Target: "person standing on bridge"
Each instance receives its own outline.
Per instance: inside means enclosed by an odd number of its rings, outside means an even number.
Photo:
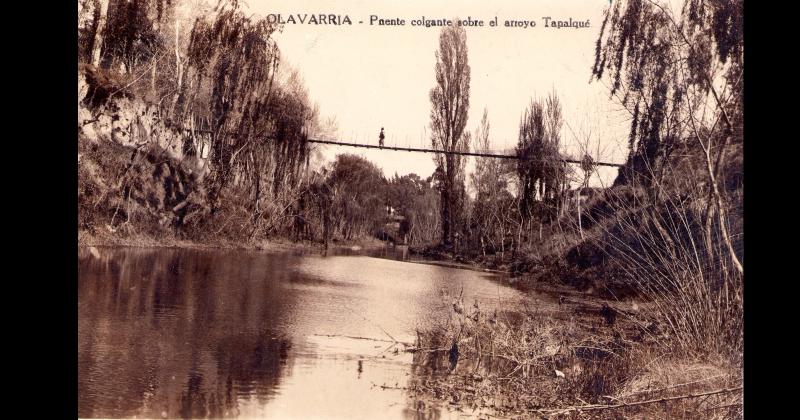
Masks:
[[[384,141],[385,137],[384,133],[384,129],[382,126],[381,131],[379,137],[379,147],[383,147],[384,145]]]

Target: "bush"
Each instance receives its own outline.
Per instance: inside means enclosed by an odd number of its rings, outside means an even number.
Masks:
[[[731,258],[721,241],[722,232],[717,224],[705,225],[702,210],[705,206],[694,196],[670,196],[657,206],[645,206],[636,212],[624,206],[616,210],[618,215],[608,226],[600,238],[610,261],[642,295],[653,303],[652,314],[669,331],[670,339],[667,345],[691,355],[723,355],[736,359],[741,358],[743,317],[743,275],[732,267]]]

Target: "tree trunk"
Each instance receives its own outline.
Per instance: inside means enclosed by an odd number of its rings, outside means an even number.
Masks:
[[[92,64],[96,42],[99,35],[98,31],[102,17],[102,6],[98,0],[92,0],[91,4],[92,6],[92,19],[90,24],[88,25],[86,38],[83,47],[83,61]]]
[[[100,0],[100,8],[99,21],[97,24],[96,35],[92,45],[91,58],[91,64],[97,67],[100,63],[101,49],[104,40],[103,35],[105,27],[109,5],[109,0]]]
[[[177,83],[177,87],[179,91],[182,84],[182,66],[180,58],[179,39],[179,25],[180,21],[177,16],[175,19],[175,43],[174,45],[175,49],[176,63]]]
[[[578,192],[577,203],[578,221],[579,233],[581,241],[585,240],[584,239],[584,236],[582,228],[582,221],[581,200],[581,196],[582,188],[579,188]]]
[[[173,117],[175,108],[181,96],[183,84],[183,70],[180,57],[179,28],[179,20],[178,16],[175,16],[175,40],[174,45],[176,76],[176,88],[171,107],[170,108],[170,117]]]
[[[446,184],[441,194],[442,200],[441,207],[442,205],[442,238],[443,244],[447,246],[451,244],[451,227],[450,220],[451,216],[450,209],[450,190]]]
[[[743,274],[743,266],[734,250],[727,227],[725,213],[725,209],[722,197],[720,193],[711,160],[710,153],[708,150],[704,150],[705,154],[708,172],[714,196],[716,202],[718,219],[723,239],[728,250],[732,261],[737,271],[741,274]],[[725,142],[727,144],[727,137]]]
[[[157,97],[156,84],[156,71],[157,65],[156,58],[153,58],[154,61],[151,68],[151,93],[154,99],[158,98]]]

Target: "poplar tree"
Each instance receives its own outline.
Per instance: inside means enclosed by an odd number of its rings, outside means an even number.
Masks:
[[[439,50],[435,53],[436,59],[435,71],[436,85],[430,92],[432,141],[433,148],[453,152],[468,152],[469,136],[465,129],[468,117],[470,85],[470,67],[468,63],[468,52],[466,42],[466,32],[462,26],[450,26],[442,29],[439,39]],[[436,164],[441,198],[441,218],[442,242],[446,245],[452,244],[460,213],[460,208],[465,196],[464,177],[463,173],[466,160],[463,156],[451,154],[438,154],[433,158]]]

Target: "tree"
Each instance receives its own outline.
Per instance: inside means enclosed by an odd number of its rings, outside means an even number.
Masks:
[[[131,73],[141,63],[149,63],[162,47],[161,43],[162,39],[159,35],[157,28],[158,23],[164,16],[164,10],[171,7],[170,2],[161,0],[109,0],[102,39],[99,65],[105,69],[112,69],[121,63],[126,73]],[[97,26],[93,36],[87,36],[87,56],[89,49],[89,45],[94,46]],[[99,2],[95,7],[100,8]],[[99,25],[99,13],[97,19]]]
[[[520,157],[518,164],[518,175],[520,183],[520,213],[530,223],[538,206],[539,213],[539,235],[541,240],[542,232],[542,222],[557,213],[561,195],[566,185],[566,165],[560,153],[560,134],[562,123],[561,106],[557,95],[553,91],[543,103],[538,100],[531,100],[530,104],[523,113],[520,125],[517,153]]]
[[[338,227],[343,238],[348,240],[360,236],[375,234],[385,223],[385,199],[383,192],[386,188],[386,182],[380,170],[376,165],[360,156],[349,154],[341,154],[336,157],[328,182],[333,191],[332,210],[333,222]]]
[[[468,62],[465,28],[456,25],[443,28],[440,34],[435,68],[436,86],[429,92],[432,106],[431,113],[432,144],[434,148],[451,152],[468,151],[469,136],[465,131],[468,116],[470,85],[470,69]],[[440,182],[441,204],[442,241],[446,245],[452,245],[460,206],[465,196],[463,177],[463,172],[466,159],[461,155],[446,154],[434,156]]]
[[[430,244],[439,240],[438,230],[440,229],[440,216],[439,193],[431,184],[430,179],[424,180],[414,173],[405,175],[393,177],[388,184],[388,197],[390,205],[406,218],[401,225],[401,231],[408,234],[407,239],[409,243],[418,244]]]
[[[79,60],[85,63],[91,63],[94,55],[95,47],[101,31],[100,25],[102,16],[102,8],[99,0],[81,0],[78,4],[78,56]]]
[[[502,223],[500,215],[502,200],[507,193],[501,162],[493,158],[484,158],[478,157],[475,170],[471,175],[471,183],[475,193],[475,200],[472,210],[472,221],[473,231],[480,245],[481,252],[485,257],[487,246],[493,251],[502,248],[503,234]],[[488,118],[488,112],[485,108],[482,118],[473,138],[474,144],[474,150],[490,154],[490,124]]]
[[[102,112],[111,99],[125,96],[147,105],[148,112],[141,121],[152,122],[151,138],[177,135],[183,157],[201,155],[209,172],[195,181],[191,201],[187,198],[173,207],[176,223],[184,227],[190,219],[194,231],[237,236],[249,231],[250,238],[292,228],[298,236],[311,233],[308,225],[294,223],[304,207],[310,207],[314,202],[304,200],[313,176],[307,170],[310,150],[307,137],[334,128],[335,120],[320,124],[318,108],[313,104],[298,72],[280,65],[280,52],[273,37],[280,25],[246,12],[238,0],[215,0],[213,5],[201,0],[78,0],[78,50],[79,68],[89,86],[83,102],[91,112]]]
[[[573,201],[577,209],[577,228],[579,233],[580,241],[584,240],[583,221],[583,213],[581,209],[583,190],[589,188],[590,180],[593,174],[599,175],[597,161],[604,160],[602,157],[606,151],[612,144],[608,139],[603,137],[599,122],[588,116],[576,123],[566,124],[570,131],[573,144],[577,149],[573,156],[579,159],[580,165],[569,172],[569,183],[575,182],[579,185],[572,195],[565,195],[564,205],[560,217]],[[601,185],[603,179],[597,178]]]
[[[254,188],[259,198],[262,183],[271,184],[273,194],[280,194],[286,187],[295,185],[299,169],[307,157],[306,128],[316,116],[298,76],[290,74],[281,86],[276,87],[275,77],[280,61],[279,51],[272,36],[279,26],[264,19],[253,17],[240,10],[238,1],[219,1],[212,18],[198,18],[192,29],[187,50],[187,83],[183,83],[173,118],[180,121],[192,115],[209,121],[213,138],[211,160],[214,170],[209,191],[209,201],[214,209],[219,207],[221,191],[234,179],[243,179]],[[260,180],[267,173],[268,179]]]
[[[610,79],[612,83],[611,91],[629,111],[632,117],[628,160],[616,183],[641,182],[648,186],[655,201],[664,189],[662,178],[665,164],[675,150],[687,148],[693,144],[699,150],[708,180],[705,217],[706,237],[710,239],[714,215],[732,262],[739,272],[743,273],[743,266],[735,250],[728,230],[726,214],[731,203],[727,202],[721,180],[729,148],[740,145],[743,138],[743,0],[718,0],[714,1],[686,0],[681,11],[677,14],[655,0],[629,0],[617,2],[606,11],[597,44],[593,75],[597,80]],[[706,247],[710,250],[714,245],[707,242]]]

